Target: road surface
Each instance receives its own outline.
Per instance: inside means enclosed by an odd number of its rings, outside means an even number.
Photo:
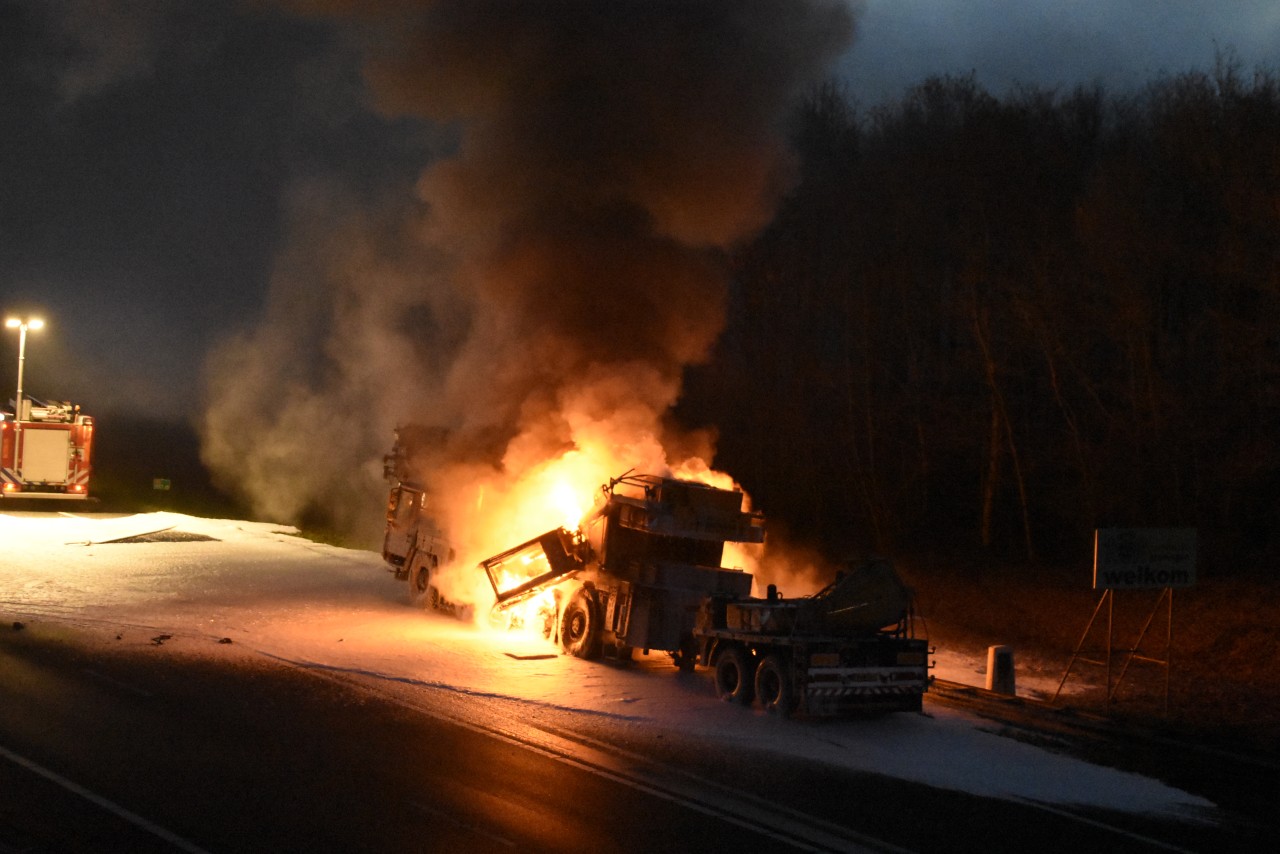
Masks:
[[[1056,808],[972,796],[748,750],[726,752],[683,741],[678,734],[610,734],[597,724],[579,730],[534,724],[509,700],[436,694],[423,686],[355,672],[301,667],[228,645],[194,654],[192,638],[158,636],[147,648],[127,647],[65,625],[40,623],[0,630],[0,852],[9,851],[736,851],[1151,851],[1210,850],[1223,840],[1221,828],[1188,828],[1126,815],[1078,815]]]

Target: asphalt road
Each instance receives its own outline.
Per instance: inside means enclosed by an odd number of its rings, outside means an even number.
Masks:
[[[408,706],[292,667],[229,651],[214,661],[169,652],[116,654],[29,630],[4,632],[0,650],[0,782],[6,795],[0,808],[0,844],[17,851],[674,851],[687,850],[798,851],[785,836],[689,805],[629,780],[611,779],[609,772],[532,745],[431,716]]]
[[[874,851],[1139,851],[1210,850],[1221,839],[1213,828],[1194,831],[1131,817],[1081,816],[1033,805],[985,799],[748,751],[727,754],[672,737],[657,747],[531,724],[497,702],[455,697],[441,705],[410,685],[383,684],[359,674],[312,671],[228,647],[191,655],[180,638],[132,648],[61,626],[43,624],[0,633],[0,852],[105,851],[411,851],[757,852],[811,850]]]

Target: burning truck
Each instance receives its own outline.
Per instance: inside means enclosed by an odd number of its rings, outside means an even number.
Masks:
[[[494,598],[490,614],[494,621],[537,628],[568,655],[629,661],[635,650],[666,652],[683,671],[702,665],[714,668],[716,693],[727,701],[748,705],[755,700],[772,713],[830,714],[867,710],[919,710],[928,684],[928,640],[914,637],[910,594],[885,560],[860,563],[815,596],[786,600],[771,585],[765,599],[751,598],[752,576],[743,570],[721,567],[726,543],[763,543],[765,530],[763,515],[743,509],[744,493],[672,477],[629,472],[604,484],[595,504],[576,528],[558,527],[481,561],[477,569],[486,576]],[[408,581],[410,602],[452,612],[458,607],[440,594],[436,584],[440,570],[454,560],[453,548],[427,509],[422,486],[400,479],[393,476],[382,556],[398,577]]]

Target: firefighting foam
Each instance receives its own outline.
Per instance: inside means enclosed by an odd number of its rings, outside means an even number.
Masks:
[[[601,483],[627,469],[709,477],[712,436],[681,434],[665,417],[679,397],[683,369],[707,356],[724,323],[728,275],[724,253],[765,226],[793,171],[782,120],[794,99],[820,80],[853,35],[850,7],[836,0],[754,0],[744,3],[565,0],[544,4],[449,0],[354,4],[295,1],[285,5],[368,39],[364,75],[373,102],[389,124],[411,121],[440,141],[413,187],[396,187],[374,202],[333,177],[301,183],[288,207],[291,243],[276,267],[266,318],[258,328],[234,335],[211,359],[203,457],[224,483],[238,488],[262,515],[293,522],[309,514],[374,538],[381,457],[396,425],[415,424],[436,437],[419,462],[421,479],[461,552],[458,565],[567,521],[563,496],[593,496]]]

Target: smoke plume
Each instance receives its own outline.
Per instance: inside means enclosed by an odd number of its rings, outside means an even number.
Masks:
[[[290,244],[278,263],[263,324],[229,341],[211,359],[206,461],[249,494],[261,514],[288,519],[320,507],[342,525],[380,521],[373,498],[394,425],[411,423],[421,430],[416,465],[451,536],[501,548],[548,527],[529,507],[554,520],[556,510],[535,496],[555,477],[595,485],[627,468],[692,474],[712,458],[711,436],[673,436],[663,417],[679,397],[682,369],[706,357],[723,326],[727,281],[724,252],[763,228],[793,175],[781,121],[794,97],[821,79],[852,36],[852,16],[845,3],[804,0],[668,1],[656,0],[456,0],[288,3],[358,32],[367,46],[365,76],[375,108],[390,120],[408,118],[451,131],[457,144],[422,170],[414,199],[373,206],[345,198],[334,182],[311,182],[291,199]]]
[[[28,0],[19,0],[18,5],[31,13],[48,34],[49,53],[29,60],[52,79],[65,105],[99,93],[121,83],[150,74],[165,37],[172,36],[177,24],[162,0],[134,0],[128,3],[105,3],[92,0],[67,0],[54,4]]]

